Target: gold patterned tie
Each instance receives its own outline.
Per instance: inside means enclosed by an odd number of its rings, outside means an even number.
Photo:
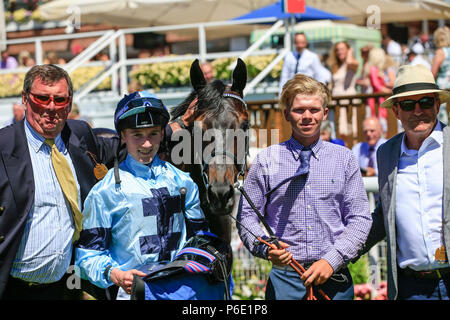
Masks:
[[[53,139],[46,139],[44,142],[51,147],[51,154],[52,164],[56,175],[64,195],[69,202],[71,207],[74,220],[75,227],[75,231],[73,237],[73,243],[79,239],[80,233],[82,226],[82,219],[83,217],[80,211],[78,201],[78,190],[73,176],[72,171],[68,162],[62,153],[60,153],[55,144]]]

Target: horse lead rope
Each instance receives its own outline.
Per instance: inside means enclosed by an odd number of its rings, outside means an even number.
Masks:
[[[244,189],[242,184],[236,182],[235,186],[241,193],[246,199],[250,205],[257,215],[259,219],[263,224],[270,236],[270,240],[268,241],[262,239],[261,237],[257,236],[246,227],[243,224],[230,214],[228,215],[250,233],[254,237],[260,242],[272,249],[282,249],[278,241],[278,237],[276,236],[259,211],[255,206]],[[299,275],[301,277],[306,270],[301,265],[297,260],[291,259],[289,266],[293,268]],[[314,295],[312,286],[306,286],[307,294],[307,300],[318,300]],[[318,292],[322,295],[325,300],[332,300],[319,288],[317,288]]]

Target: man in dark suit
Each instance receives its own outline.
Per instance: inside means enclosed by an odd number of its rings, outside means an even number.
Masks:
[[[77,241],[83,203],[89,191],[104,175],[109,167],[113,166],[118,143],[117,139],[105,139],[96,137],[86,122],[75,120],[66,120],[72,105],[73,88],[69,75],[62,69],[54,65],[39,65],[30,69],[25,78],[21,101],[26,108],[26,116],[24,120],[0,130],[0,299],[62,299],[67,289],[66,282],[67,270],[72,263],[73,244]],[[62,171],[67,180],[62,180],[59,167]],[[67,185],[73,186],[70,197]]]

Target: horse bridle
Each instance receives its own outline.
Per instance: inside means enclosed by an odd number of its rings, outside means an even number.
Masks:
[[[217,156],[224,156],[233,159],[233,164],[238,168],[238,172],[235,177],[234,182],[238,180],[240,176],[244,177],[247,167],[247,163],[246,159],[249,154],[249,138],[247,133],[248,129],[247,127],[244,131],[246,135],[245,140],[245,152],[242,159],[237,159],[236,155],[226,150],[218,152],[219,153],[213,152],[205,159],[203,159],[203,163],[201,167],[201,174],[205,190],[207,190],[209,185],[209,179],[207,174],[207,170],[208,164],[211,160],[213,158]],[[248,109],[247,105],[243,98],[236,94],[229,92],[223,94],[223,97],[233,98],[241,102],[247,112]],[[209,202],[208,192],[206,192],[207,201]]]
[[[235,183],[240,177],[244,177],[245,173],[247,169],[247,163],[246,159],[249,154],[249,138],[247,134],[248,129],[247,127],[244,131],[246,135],[245,140],[245,152],[242,159],[238,159],[234,154],[225,150],[218,152],[212,152],[206,159],[202,159],[202,165],[200,165],[202,181],[206,191],[208,190],[209,184],[209,178],[207,174],[207,169],[210,162],[212,158],[219,156],[224,156],[233,160],[233,164],[238,168],[238,172],[235,177]],[[242,103],[246,111],[248,110],[247,105],[243,98],[236,94],[229,92],[223,94],[223,97],[235,99]],[[186,126],[180,116],[173,120],[183,129],[192,129],[191,126]],[[208,203],[209,201],[208,192],[206,192],[206,197]],[[192,136],[193,134],[193,130],[190,130]]]

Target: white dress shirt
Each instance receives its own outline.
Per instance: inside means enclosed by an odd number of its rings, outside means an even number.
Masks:
[[[298,52],[290,52],[286,55],[281,74],[280,81],[280,95],[284,84],[298,73],[304,74],[311,77],[320,82],[324,83],[331,82],[331,72],[322,65],[319,58],[317,54],[314,53],[307,49],[304,49],[297,64]]]
[[[443,217],[443,155],[442,151],[443,137],[442,127],[439,121],[433,132],[424,141],[419,150],[411,150],[407,148],[404,137],[402,143],[396,185],[396,203],[397,251],[397,257],[400,268],[409,267],[417,271],[429,270],[448,266],[448,263],[442,264],[436,261],[435,252],[443,243],[442,221]]]

